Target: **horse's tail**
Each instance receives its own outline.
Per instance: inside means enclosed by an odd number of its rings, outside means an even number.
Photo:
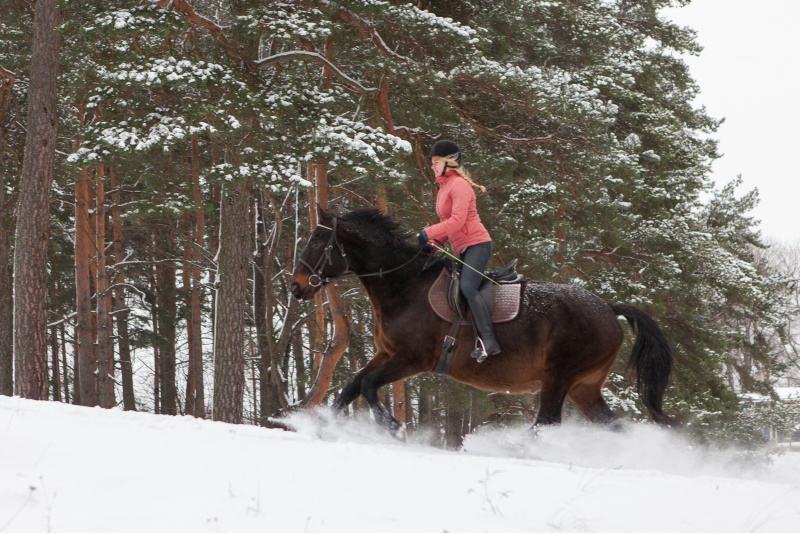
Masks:
[[[661,329],[651,316],[635,306],[624,304],[616,304],[611,306],[615,313],[626,318],[632,329],[636,333],[636,337],[628,365],[635,368],[637,380],[637,388],[644,405],[654,421],[660,424],[668,425],[673,423],[672,419],[665,415],[662,410],[663,399],[667,388],[674,360],[673,352]]]

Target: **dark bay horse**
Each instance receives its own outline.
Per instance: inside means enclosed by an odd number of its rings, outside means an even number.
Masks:
[[[600,394],[623,341],[623,331],[617,317],[624,316],[637,334],[629,364],[635,369],[639,394],[652,419],[663,425],[671,422],[661,409],[673,362],[671,348],[656,322],[641,309],[625,304],[610,304],[581,287],[525,280],[523,285],[520,314],[510,322],[494,325],[503,352],[478,363],[468,355],[473,348],[473,328],[461,326],[449,377],[484,390],[515,393],[540,391],[540,408],[533,426],[560,424],[564,401],[568,397],[589,421],[616,426],[619,420]],[[308,300],[327,282],[347,274],[358,276],[366,290],[373,310],[375,355],[344,388],[333,406],[339,412],[362,394],[378,422],[399,438],[405,433],[403,427],[380,401],[376,391],[386,384],[434,370],[450,324],[438,317],[428,304],[428,291],[448,262],[436,260],[425,269],[429,256],[407,241],[409,234],[400,231],[398,222],[374,209],[361,209],[338,217],[319,209],[319,221],[293,273],[291,291],[297,299]]]

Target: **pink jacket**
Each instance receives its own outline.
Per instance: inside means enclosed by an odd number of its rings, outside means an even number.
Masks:
[[[482,223],[477,212],[476,201],[476,196],[472,187],[466,180],[454,171],[450,171],[436,179],[440,186],[436,202],[436,211],[441,221],[424,229],[429,239],[434,240],[442,245],[450,241],[454,250],[459,254],[469,246],[491,241],[490,235]]]

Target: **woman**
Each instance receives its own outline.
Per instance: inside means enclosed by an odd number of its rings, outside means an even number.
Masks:
[[[441,140],[433,145],[430,155],[432,169],[440,186],[436,202],[436,211],[441,221],[423,229],[418,238],[421,246],[426,247],[433,245],[439,248],[449,241],[466,266],[462,269],[460,287],[472,313],[479,335],[479,344],[471,354],[479,363],[501,351],[494,334],[489,310],[478,290],[483,279],[482,275],[492,254],[492,240],[477,212],[476,197],[473,187],[485,191],[484,187],[475,183],[461,165],[462,157],[459,147],[453,141]]]

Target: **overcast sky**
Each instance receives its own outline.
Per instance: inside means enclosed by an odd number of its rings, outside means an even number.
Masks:
[[[698,32],[698,42],[705,48],[700,55],[686,59],[693,77],[702,90],[695,104],[706,106],[710,117],[726,119],[714,137],[720,141],[719,148],[724,157],[714,162],[712,178],[719,188],[741,174],[744,182],[737,197],[757,187],[762,201],[752,215],[761,221],[762,237],[790,244],[800,244],[800,85],[800,0],[693,0],[688,6],[664,11],[663,15],[681,25],[691,27]]]

